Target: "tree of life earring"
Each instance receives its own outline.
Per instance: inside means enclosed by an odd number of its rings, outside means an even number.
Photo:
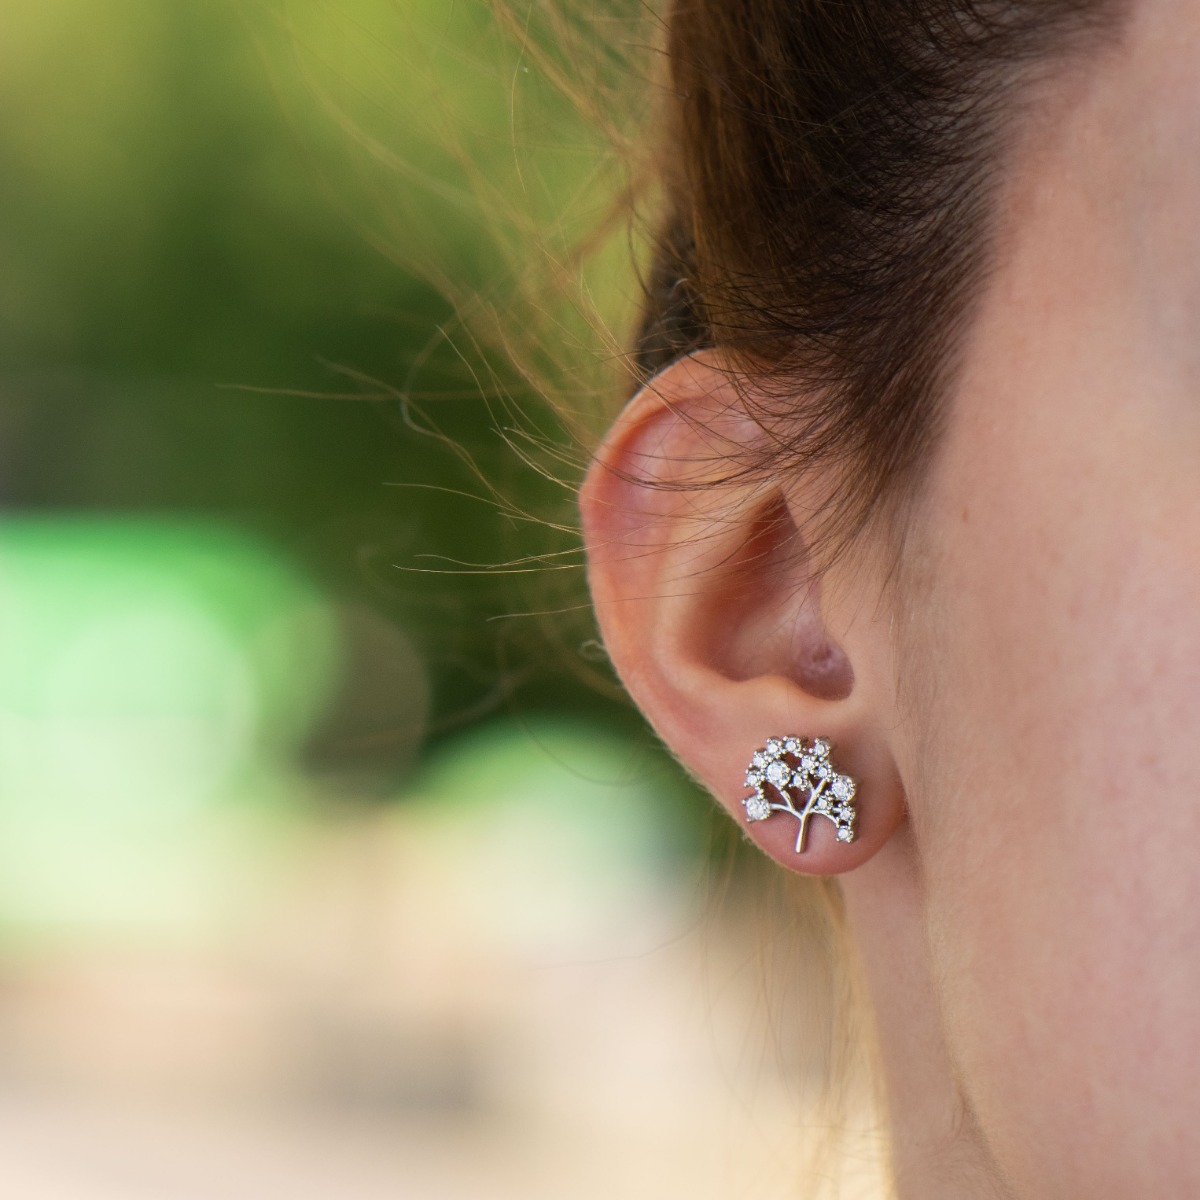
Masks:
[[[747,769],[744,784],[754,792],[743,800],[748,822],[764,821],[777,811],[789,814],[799,822],[795,851],[803,852],[809,818],[814,815],[826,817],[835,825],[837,840],[848,843],[854,840],[857,811],[853,802],[856,792],[856,780],[837,771],[830,757],[831,745],[827,739],[818,737],[809,741],[792,736],[767,739],[764,747],[756,750]]]

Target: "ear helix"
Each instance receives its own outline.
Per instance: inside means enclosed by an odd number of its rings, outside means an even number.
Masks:
[[[837,841],[848,843],[854,841],[857,810],[853,802],[857,789],[856,780],[838,772],[831,759],[831,743],[823,737],[807,740],[796,736],[770,738],[751,758],[744,781],[746,787],[753,789],[753,794],[743,799],[747,821],[752,823],[765,820],[777,813],[786,813],[799,822],[795,849],[797,855],[804,851],[808,822],[813,815],[823,817],[835,824]]]

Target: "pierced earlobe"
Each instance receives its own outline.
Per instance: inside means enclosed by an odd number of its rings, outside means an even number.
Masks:
[[[751,758],[744,781],[746,787],[753,789],[753,794],[743,799],[747,820],[752,823],[766,820],[776,812],[788,813],[799,822],[795,852],[803,853],[809,819],[815,815],[825,817],[835,825],[837,841],[847,843],[854,841],[857,810],[853,801],[857,791],[856,780],[838,772],[830,756],[832,747],[827,739],[819,737],[807,742],[801,737],[789,736],[769,739]]]

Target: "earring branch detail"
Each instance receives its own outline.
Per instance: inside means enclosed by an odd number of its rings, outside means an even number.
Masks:
[[[743,800],[748,822],[767,820],[775,812],[788,813],[800,823],[795,848],[797,853],[803,852],[809,818],[814,815],[824,816],[835,824],[837,840],[848,843],[854,840],[857,811],[853,802],[857,784],[851,777],[837,772],[830,757],[831,745],[824,737],[809,741],[793,736],[768,739],[765,746],[755,752],[748,767],[744,783],[754,793]]]

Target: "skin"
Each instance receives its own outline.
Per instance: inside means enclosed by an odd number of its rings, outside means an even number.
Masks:
[[[817,821],[803,857],[793,853],[794,824],[780,817],[746,830],[785,869],[839,874],[874,1016],[890,1107],[900,1197],[1140,1198],[1200,1196],[1200,528],[1200,3],[1142,0],[1121,43],[1047,85],[1015,146],[998,208],[995,263],[968,336],[943,435],[911,520],[902,576],[890,591],[882,586],[883,547],[868,543],[816,582],[802,550],[818,479],[782,481],[776,489],[669,491],[622,481],[610,467],[666,482],[703,480],[729,445],[763,435],[741,417],[718,354],[675,363],[628,407],[599,454],[582,496],[591,585],[608,651],[632,694],[678,757],[742,821],[740,777],[749,752],[772,733],[832,736],[840,765],[859,780],[859,840],[845,848]]]

